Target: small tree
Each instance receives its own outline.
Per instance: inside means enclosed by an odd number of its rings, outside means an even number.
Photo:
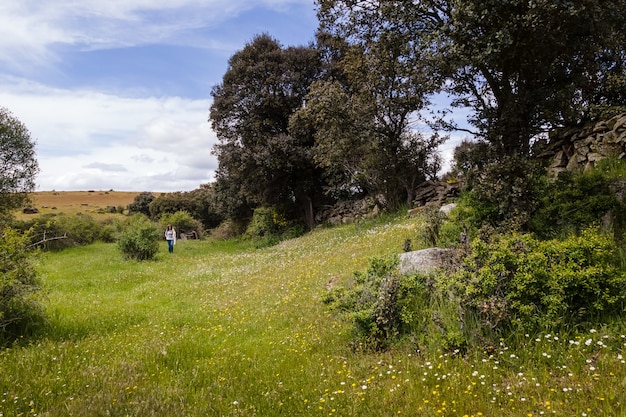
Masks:
[[[0,173],[0,216],[5,215],[18,208],[28,201],[28,193],[34,189],[35,184],[34,179],[39,170],[35,155],[34,143],[26,126],[11,114],[6,108],[0,107],[0,164],[1,168]]]
[[[138,214],[130,218],[120,236],[118,242],[118,246],[123,254],[126,258],[140,261],[145,260],[153,260],[158,250],[158,244],[160,237],[157,226],[144,215]]]

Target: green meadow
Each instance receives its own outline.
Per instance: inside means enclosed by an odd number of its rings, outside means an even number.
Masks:
[[[321,300],[328,286],[346,283],[355,271],[362,271],[371,258],[400,253],[405,239],[414,237],[421,225],[419,220],[398,216],[324,229],[260,250],[250,243],[235,241],[178,241],[173,255],[169,255],[164,242],[156,261],[134,262],[124,260],[116,245],[99,243],[58,252],[40,254],[35,263],[45,291],[49,323],[41,336],[0,350],[0,417],[29,416],[457,416],[626,416],[626,327],[619,323],[605,323],[580,333],[516,335],[515,340],[502,340],[485,350],[467,352],[421,351],[408,339],[383,352],[365,352],[351,349],[353,336],[350,322],[329,312]]]

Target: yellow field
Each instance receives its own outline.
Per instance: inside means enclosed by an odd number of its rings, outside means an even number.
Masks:
[[[107,208],[113,206],[117,207],[121,206],[125,207],[132,203],[139,192],[101,191],[42,191],[30,194],[31,203],[30,207],[35,207],[38,211],[38,215],[51,213],[56,214],[62,214],[91,213],[96,214],[104,212],[108,212]],[[23,214],[21,210],[16,214],[18,218],[28,218],[34,214]]]

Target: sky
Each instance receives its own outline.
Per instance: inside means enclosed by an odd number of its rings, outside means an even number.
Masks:
[[[317,23],[314,0],[1,0],[0,5],[0,106],[6,108],[28,128],[35,143],[40,172],[36,179],[37,191],[103,190],[168,192],[192,190],[213,180],[217,162],[210,150],[217,140],[208,120],[212,87],[221,82],[229,58],[259,34],[267,33],[285,46],[306,45],[313,41]]]

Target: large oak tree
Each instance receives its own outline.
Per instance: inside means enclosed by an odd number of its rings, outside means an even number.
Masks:
[[[246,217],[254,207],[265,205],[284,208],[297,203],[308,226],[313,227],[313,206],[316,195],[321,193],[319,169],[315,166],[310,151],[313,144],[305,137],[295,138],[288,133],[289,118],[301,106],[311,84],[319,76],[321,69],[319,54],[314,47],[294,47],[282,48],[279,42],[267,35],[259,35],[243,48],[232,56],[222,82],[212,89],[213,103],[210,110],[210,120],[220,142],[213,148],[219,162],[216,187],[217,197],[231,218]]]

